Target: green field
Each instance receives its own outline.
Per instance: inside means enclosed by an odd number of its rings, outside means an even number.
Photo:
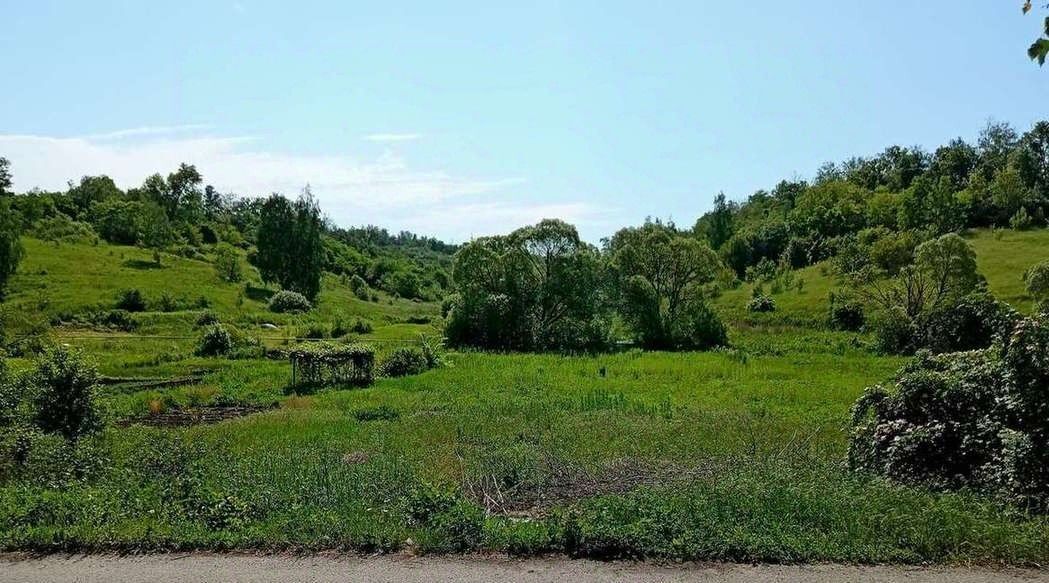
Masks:
[[[889,380],[906,359],[873,354],[867,336],[823,329],[833,278],[821,264],[799,271],[803,286],[776,294],[777,312],[750,316],[743,307],[751,293],[748,285],[724,292],[714,304],[730,325],[733,348],[703,353],[624,352],[592,356],[451,353],[452,365],[410,377],[379,380],[368,388],[287,397],[288,363],[266,359],[228,360],[193,356],[199,308],[136,314],[141,326],[132,333],[106,333],[62,326],[52,332],[58,341],[82,347],[108,376],[170,377],[201,371],[204,381],[194,386],[136,391],[103,388],[101,398],[111,424],[83,446],[89,451],[73,476],[48,474],[49,460],[38,459],[36,480],[0,486],[0,549],[324,549],[452,551],[561,552],[585,556],[784,561],[1043,563],[1049,559],[1049,521],[973,493],[939,493],[851,475],[843,468],[849,408],[866,386]],[[165,256],[157,269],[147,252],[130,247],[58,245],[27,239],[27,257],[13,281],[7,308],[54,318],[110,306],[119,290],[138,287],[149,301],[167,293],[191,303],[202,295],[221,319],[280,347],[314,324],[329,325],[336,317],[369,319],[379,350],[440,330],[439,306],[382,296],[378,302],[360,301],[338,279],[327,275],[317,308],[304,317],[276,315],[266,311],[264,285],[222,283],[208,262]],[[991,290],[1021,310],[1031,309],[1020,278],[1025,268],[1049,257],[1049,231],[976,233],[970,237]],[[221,400],[278,408],[218,424],[169,429],[124,424],[160,405],[167,410],[205,405]]]

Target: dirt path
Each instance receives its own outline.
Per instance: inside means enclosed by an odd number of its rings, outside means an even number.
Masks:
[[[834,581],[967,583],[1049,581],[1049,571],[947,568],[870,567],[834,565],[795,566],[714,564],[664,565],[627,562],[600,562],[560,558],[516,559],[489,557],[410,557],[401,555],[370,557],[324,555],[304,557],[221,554],[173,554],[140,556],[54,555],[41,558],[28,558],[18,555],[0,555],[0,582],[75,582],[79,583],[142,582],[154,583],[173,582],[392,582],[452,581],[465,583],[526,582],[555,581],[559,583],[632,581],[671,582],[792,582],[821,583]]]

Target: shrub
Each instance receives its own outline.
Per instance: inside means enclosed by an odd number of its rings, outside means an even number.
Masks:
[[[1027,293],[1037,299],[1046,299],[1049,295],[1049,259],[1033,266],[1024,273],[1024,280]]]
[[[198,347],[195,353],[201,356],[225,356],[231,354],[235,345],[233,335],[222,324],[215,324],[207,327],[203,332],[198,342]]]
[[[897,481],[922,483],[941,488],[967,488],[996,492],[1025,507],[1041,511],[1049,510],[1049,421],[1049,394],[1044,389],[1049,383],[1049,326],[1044,320],[1029,318],[1018,321],[1009,333],[984,350],[935,355],[923,351],[900,371],[891,390],[878,386],[869,388],[854,406],[848,461],[852,469],[882,475]]]
[[[164,291],[156,301],[154,306],[156,311],[167,313],[181,310],[187,308],[187,302],[180,298],[178,298],[168,291]]]
[[[141,292],[137,289],[125,289],[118,293],[115,305],[117,309],[125,310],[129,312],[140,312],[145,310],[146,306],[145,300]]]
[[[987,348],[995,337],[1009,332],[1019,318],[1018,313],[1006,304],[997,300],[989,292],[981,291],[965,297],[957,302],[932,311],[921,318],[916,328],[919,332],[916,341],[918,347],[930,350],[935,353],[953,352]]]
[[[84,358],[80,352],[64,347],[59,347],[49,351],[36,363],[35,368],[28,377],[29,391],[33,391],[33,423],[43,432],[59,434],[69,441],[75,441],[82,436],[100,430],[102,423],[95,397],[97,374],[95,367]]]
[[[351,332],[357,334],[367,334],[373,331],[372,323],[368,320],[358,317],[356,317],[347,322],[340,317],[335,320],[331,330],[331,338],[339,338]]]
[[[241,264],[239,255],[235,249],[229,244],[224,243],[217,246],[215,250],[215,255],[214,264],[220,278],[225,281],[230,282],[239,282],[242,278]]]
[[[205,310],[200,313],[195,322],[196,327],[202,327],[220,323],[219,322],[218,314],[210,310]]]
[[[829,323],[832,329],[847,331],[859,331],[863,326],[865,322],[865,317],[863,307],[859,302],[837,295],[832,292],[830,296],[829,307]]]
[[[310,323],[302,333],[301,331],[301,337],[309,339],[321,339],[325,338],[330,334],[328,329],[323,323]]]
[[[1024,207],[1021,207],[1010,219],[1009,223],[1011,228],[1015,230],[1029,230],[1033,225],[1033,219]]]
[[[74,221],[64,214],[60,213],[53,217],[41,219],[34,224],[30,232],[33,236],[42,240],[60,242],[86,244],[97,244],[99,239],[98,235],[89,223]]]
[[[707,350],[715,347],[728,345],[728,339],[727,328],[713,309],[706,302],[693,302],[692,306],[682,315],[681,326],[674,334],[678,339],[678,347],[684,349]]]
[[[877,314],[871,322],[871,327],[875,335],[875,345],[878,351],[887,354],[909,354],[914,352],[915,346],[916,327],[914,323],[902,309],[894,309]]]
[[[776,308],[773,298],[760,291],[760,288],[755,288],[752,298],[747,305],[747,311],[758,313],[765,312],[773,312]]]
[[[450,362],[446,354],[443,338],[430,337],[425,335],[420,335],[420,350],[426,362],[426,366],[430,369],[450,366]]]
[[[421,351],[417,349],[402,347],[395,350],[382,361],[379,366],[379,375],[392,378],[412,375],[421,373],[426,371],[428,367],[427,359]]]
[[[353,275],[349,281],[350,288],[357,298],[365,301],[369,300],[369,287],[366,281],[359,275]]]
[[[308,299],[300,293],[288,290],[280,290],[271,297],[268,306],[271,311],[277,313],[287,313],[304,312],[309,311],[312,307]]]
[[[128,310],[116,309],[97,313],[92,321],[95,325],[110,329],[128,332],[132,331],[137,328],[137,322]]]

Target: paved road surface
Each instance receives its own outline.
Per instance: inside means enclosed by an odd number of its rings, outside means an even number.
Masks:
[[[0,555],[0,583],[68,582],[89,583],[136,582],[160,583],[165,582],[387,582],[394,583],[448,581],[467,583],[530,582],[554,581],[559,583],[636,581],[657,582],[737,582],[824,583],[833,581],[962,583],[1049,581],[1049,571],[939,568],[873,567],[833,565],[797,566],[715,564],[674,566],[625,562],[600,562],[559,558],[528,559],[524,560],[486,557],[412,557],[400,555],[371,557],[324,555],[304,557],[221,554],[174,554],[141,556],[55,555],[29,559],[19,555]]]

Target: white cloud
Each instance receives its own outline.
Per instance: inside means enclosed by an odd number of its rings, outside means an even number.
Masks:
[[[211,128],[205,124],[184,124],[186,125],[168,126],[146,126],[84,136],[84,138],[92,140],[106,140],[148,136],[173,134],[177,133],[197,131]]]
[[[270,151],[260,146],[261,141],[250,137],[219,137],[207,135],[184,135],[201,128],[192,125],[122,130],[99,135],[68,138],[0,134],[0,154],[10,159],[17,192],[37,187],[46,190],[64,190],[67,182],[85,175],[108,174],[122,189],[140,185],[149,174],[170,172],[183,162],[195,164],[207,181],[221,191],[259,197],[276,191],[294,196],[309,182],[325,213],[340,225],[376,224],[393,230],[407,229],[460,242],[475,236],[504,232],[549,216],[581,223],[596,215],[587,204],[579,202],[548,203],[529,199],[510,192],[524,180],[512,177],[482,178],[455,175],[445,171],[413,168],[406,160],[388,150],[372,160],[345,155],[307,155]]]
[[[364,140],[373,142],[388,143],[414,141],[419,139],[423,136],[418,133],[375,133],[364,136]]]

